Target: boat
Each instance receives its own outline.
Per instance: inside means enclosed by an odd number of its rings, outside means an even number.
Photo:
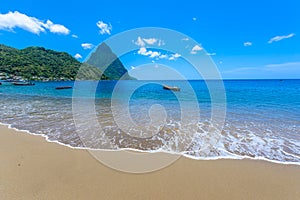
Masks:
[[[29,82],[25,81],[22,81],[18,82],[13,82],[12,84],[16,86],[31,86],[35,85],[35,83],[28,81]]]
[[[166,85],[163,85],[163,89],[168,90],[176,91],[180,91],[180,88],[178,87],[174,87]]]
[[[54,89],[58,90],[67,89],[71,89],[73,87],[71,86],[59,86]]]

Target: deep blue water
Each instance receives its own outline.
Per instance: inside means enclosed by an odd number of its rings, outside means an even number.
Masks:
[[[106,149],[131,148],[146,150],[156,150],[160,149],[172,152],[179,152],[198,159],[225,157],[247,157],[268,159],[274,161],[295,163],[300,164],[300,80],[226,80],[223,82],[209,81],[102,81],[98,83],[93,81],[75,82],[36,82],[35,86],[14,86],[7,83],[0,85],[0,122],[10,124],[16,128],[47,136],[49,140],[56,141],[75,147],[84,147]],[[174,92],[162,89],[162,84],[180,87],[181,92]],[[74,86],[72,90],[54,90],[58,86]],[[93,119],[95,119],[99,126],[94,126]],[[225,93],[222,89],[224,83]]]

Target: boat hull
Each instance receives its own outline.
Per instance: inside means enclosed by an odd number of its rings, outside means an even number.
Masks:
[[[69,89],[73,88],[70,86],[59,86],[54,89],[58,90]]]
[[[163,89],[168,90],[176,91],[180,91],[180,88],[178,87],[170,87],[172,86],[163,85]]]

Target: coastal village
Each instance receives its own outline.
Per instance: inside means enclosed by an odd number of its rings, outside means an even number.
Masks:
[[[24,78],[26,77],[18,76],[11,74],[0,72],[0,81],[3,82],[18,82],[27,81],[28,79]],[[71,81],[71,79],[68,79],[64,77],[58,78],[47,78],[42,76],[40,77],[36,76],[32,76],[30,79],[30,80],[39,81],[47,82],[48,81]]]

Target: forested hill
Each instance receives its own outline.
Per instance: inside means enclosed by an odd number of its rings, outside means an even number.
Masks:
[[[95,67],[89,64],[80,62],[67,53],[63,52],[59,52],[41,47],[29,47],[21,50],[4,45],[0,45],[0,73],[9,76],[18,76],[30,80],[74,80],[80,67],[81,67],[80,73],[78,78],[82,79],[91,80],[99,79],[99,78],[102,73],[97,66]],[[101,79],[116,79],[114,73],[110,73],[111,77],[103,75],[102,74]],[[114,71],[115,66],[113,64],[109,67]]]

